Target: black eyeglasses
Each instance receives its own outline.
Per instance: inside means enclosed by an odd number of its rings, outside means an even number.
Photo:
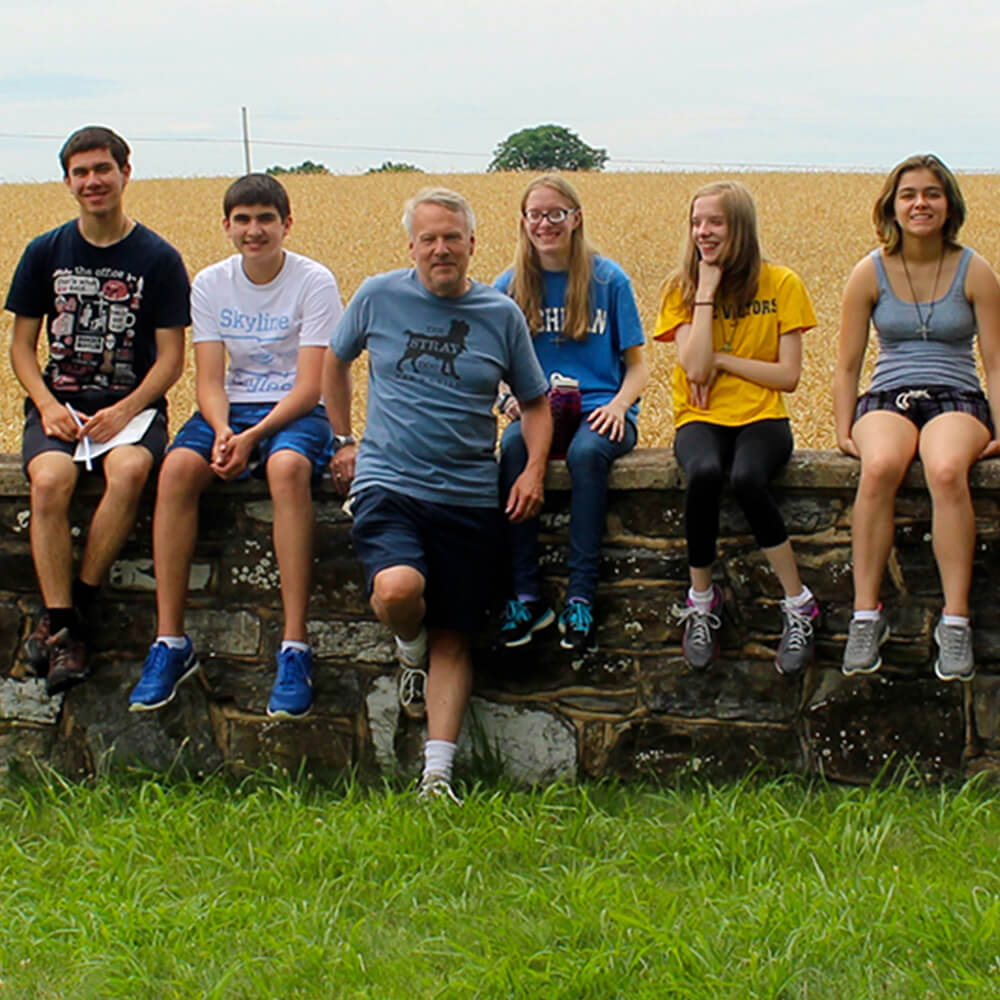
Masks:
[[[551,224],[556,225],[565,221],[571,213],[578,211],[574,208],[569,209],[557,208],[546,211],[542,211],[533,209],[524,211],[523,216],[529,223],[534,225],[540,223],[543,219],[547,219]]]

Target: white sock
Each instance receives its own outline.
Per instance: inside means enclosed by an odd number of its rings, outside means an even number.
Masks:
[[[942,614],[941,620],[944,625],[955,626],[968,627],[970,623],[969,617],[963,616],[950,615]]]
[[[795,596],[786,596],[783,601],[786,606],[790,608],[799,610],[805,607],[814,600],[814,596],[808,587],[803,585],[801,592]]]
[[[861,610],[855,610],[852,617],[854,621],[875,621],[881,614],[881,606],[880,608]]]
[[[155,641],[157,643],[162,643],[171,649],[180,649],[184,648],[186,644],[186,640],[185,636],[180,636],[158,635]]]
[[[308,643],[295,640],[283,640],[280,649],[283,652],[290,649],[298,650],[306,653],[310,648]]]
[[[399,635],[395,636],[396,645],[403,659],[409,664],[420,664],[427,658],[427,631],[422,627],[418,635],[413,640],[404,640]]]
[[[425,763],[423,773],[424,778],[430,775],[439,776],[450,782],[452,775],[453,763],[457,747],[455,743],[449,741],[428,739],[425,744]]]
[[[695,608],[703,613],[711,610],[712,605],[715,594],[714,586],[710,586],[706,591],[698,591],[692,585],[688,592],[688,599]]]

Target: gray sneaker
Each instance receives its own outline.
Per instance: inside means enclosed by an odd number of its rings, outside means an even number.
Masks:
[[[718,655],[719,645],[717,634],[721,630],[722,622],[719,615],[723,604],[722,592],[717,585],[713,585],[713,598],[710,610],[702,611],[693,606],[689,599],[685,608],[676,613],[678,621],[684,624],[682,647],[684,658],[688,665],[697,669],[707,669]]]
[[[934,638],[939,648],[938,656],[935,662],[934,669],[936,676],[943,681],[959,680],[965,682],[970,681],[975,675],[975,665],[972,647],[972,631],[969,625],[949,625],[939,620],[934,631]]]
[[[848,640],[845,648],[841,672],[846,676],[858,674],[869,674],[878,670],[882,663],[880,648],[890,635],[889,625],[884,615],[880,612],[874,620],[859,621],[852,619],[849,625]]]
[[[782,602],[782,612],[784,619],[784,629],[776,652],[775,665],[779,673],[786,675],[799,673],[807,667],[813,659],[815,646],[814,629],[820,614],[818,604],[813,599],[805,608],[797,609]]]

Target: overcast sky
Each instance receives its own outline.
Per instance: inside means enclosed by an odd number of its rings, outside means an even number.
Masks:
[[[580,0],[551,4],[522,0],[478,5],[447,0],[371,0],[347,4],[322,0],[200,2],[88,4],[0,0],[0,35],[5,41],[0,81],[0,180],[52,180],[59,176],[56,153],[61,140],[81,123],[103,123],[121,132],[133,144],[134,177],[242,174],[241,107],[248,107],[254,169],[312,159],[342,173],[359,173],[386,160],[411,162],[429,171],[484,171],[498,142],[520,128],[550,122],[564,125],[610,154],[608,169],[625,170],[734,165],[884,169],[913,152],[934,151],[956,169],[1000,170],[1000,7],[994,2],[931,3],[854,0],[818,3],[700,0]]]

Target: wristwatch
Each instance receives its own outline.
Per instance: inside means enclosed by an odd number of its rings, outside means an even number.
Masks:
[[[346,434],[342,435],[338,434],[333,434],[333,440],[335,451],[339,450],[343,446],[357,444],[356,439],[353,434]]]

